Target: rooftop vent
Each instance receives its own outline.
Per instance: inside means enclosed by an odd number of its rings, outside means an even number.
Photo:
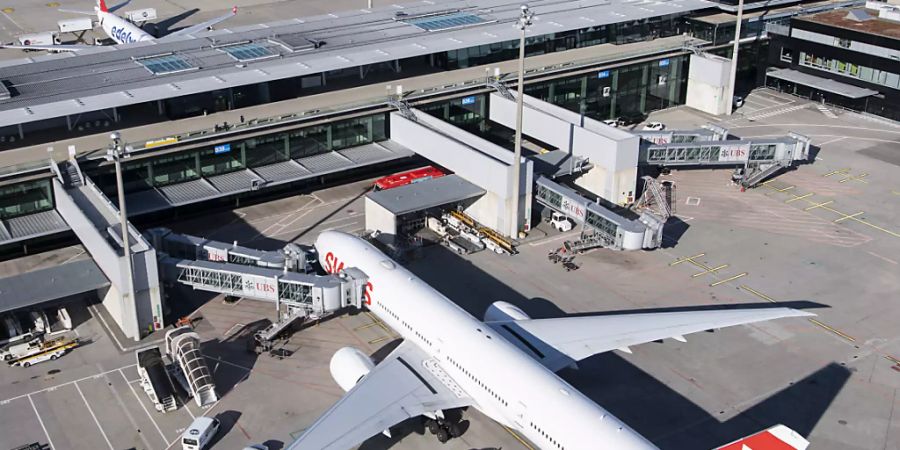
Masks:
[[[864,10],[860,9],[856,9],[848,12],[846,19],[859,22],[866,21],[874,18]]]
[[[307,38],[300,33],[289,33],[285,34],[280,34],[268,39],[271,43],[277,44],[292,52],[306,51],[319,48],[326,43],[319,40]]]
[[[395,19],[414,26],[426,31],[437,31],[467,27],[496,21],[494,20],[488,20],[479,16],[465,12],[459,11],[450,13],[443,13],[420,16],[401,16],[395,17]]]

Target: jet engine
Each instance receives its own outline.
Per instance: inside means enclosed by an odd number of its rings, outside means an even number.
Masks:
[[[491,322],[523,320],[531,319],[529,318],[531,317],[519,308],[507,302],[502,301],[498,301],[491,304],[487,309],[484,316],[484,322]]]
[[[366,375],[373,369],[375,365],[367,355],[358,349],[351,347],[345,347],[338,350],[331,359],[329,367],[332,377],[345,392],[352,388]]]

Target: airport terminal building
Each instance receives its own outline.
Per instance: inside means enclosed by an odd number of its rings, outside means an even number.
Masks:
[[[421,3],[213,31],[166,42],[99,48],[77,55],[51,55],[0,63],[0,255],[4,260],[88,238],[107,253],[106,277],[120,258],[123,242],[116,236],[117,191],[114,164],[106,159],[110,131],[120,130],[131,151],[123,164],[124,191],[129,217],[136,225],[156,224],[212,208],[225,208],[386,172],[440,158],[415,149],[410,135],[394,135],[417,122],[402,112],[409,109],[434,127],[453,127],[478,136],[479,143],[509,141],[511,129],[492,118],[504,89],[517,70],[519,5],[488,0]],[[696,51],[728,56],[727,27],[717,14],[731,14],[730,6],[702,0],[605,0],[573,3],[535,2],[531,5],[538,19],[527,31],[524,93],[547,109],[560,108],[556,115],[571,123],[625,117],[640,121],[648,112],[685,104],[690,62]],[[601,196],[615,205],[634,200],[638,152],[635,138],[627,165],[622,157],[609,163],[610,171],[588,183],[607,191]],[[761,25],[743,32],[741,75],[755,79],[769,39]],[[150,275],[137,280],[130,295],[145,299],[138,314],[159,325],[160,290]],[[155,273],[155,250],[134,227],[130,244],[140,273]],[[526,172],[539,179],[540,164],[553,165],[559,149],[533,138]],[[834,1],[784,6],[772,20],[855,2]],[[719,146],[677,149],[679,155],[717,154]],[[666,148],[642,149],[641,158],[665,160]],[[772,154],[785,143],[745,144]],[[520,201],[496,186],[497,203]],[[497,230],[517,229],[517,225],[497,220]],[[514,162],[486,155],[511,168]],[[618,148],[627,138],[609,138]],[[707,35],[715,20],[714,37]],[[521,191],[532,194],[532,184]],[[763,23],[764,17],[746,19]]]

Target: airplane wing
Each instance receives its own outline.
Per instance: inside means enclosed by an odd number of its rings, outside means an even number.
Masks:
[[[64,44],[52,45],[30,45],[8,44],[0,44],[0,48],[28,50],[43,50],[53,52],[77,52],[97,48],[97,46],[91,45]]]
[[[470,406],[472,401],[430,358],[413,344],[405,341],[386,358],[377,365],[285,450],[344,450],[355,447],[371,437],[388,429],[392,426],[407,419],[442,410]],[[431,371],[436,369],[438,376]]]
[[[166,35],[165,38],[173,36],[187,35],[207,30],[209,28],[217,24],[233,17],[237,14],[237,8],[235,5],[230,13],[207,21],[193,26],[182,29]]]
[[[763,308],[701,311],[652,313],[574,317],[493,322],[488,324],[527,353],[531,354],[549,369],[556,371],[590,356],[616,349],[630,353],[630,346],[667,338],[684,341],[684,335],[696,332],[787,317],[815,316],[815,314],[788,308]]]

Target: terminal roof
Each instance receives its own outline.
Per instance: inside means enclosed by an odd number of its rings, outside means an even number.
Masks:
[[[109,285],[108,281],[92,259],[88,258],[0,279],[0,313],[32,306],[98,289]]]
[[[787,81],[806,86],[813,87],[817,89],[850,98],[862,98],[878,94],[876,91],[859,87],[829,79],[816,76],[804,73],[791,69],[779,69],[767,72],[766,76],[776,78]]]
[[[360,10],[201,33],[157,42],[144,42],[121,46],[100,47],[74,55],[52,55],[0,63],[1,81],[10,94],[10,99],[0,99],[0,126],[10,125],[179,96],[211,90],[318,73],[518,39],[518,30],[512,26],[520,13],[519,4],[496,0],[456,0],[438,2],[424,1],[373,10]],[[572,2],[537,0],[529,4],[537,17],[527,33],[536,36],[672,14],[678,14],[715,6],[707,0],[584,0]]]
[[[367,198],[378,204],[395,215],[399,215],[460,202],[486,194],[485,190],[457,175],[454,174],[396,188],[374,192],[367,194]]]
[[[861,11],[866,13],[870,18],[867,20],[859,20],[862,15],[848,16],[848,10],[844,9],[838,9],[796,18],[797,20],[828,25],[835,27],[847,29],[861,33],[876,35],[896,40],[900,40],[900,22],[890,20],[879,17],[879,12],[874,10],[857,9],[854,11]]]

